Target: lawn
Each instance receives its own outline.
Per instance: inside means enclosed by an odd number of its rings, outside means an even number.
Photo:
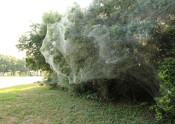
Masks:
[[[45,86],[39,87],[38,84],[29,84],[23,85],[15,86],[7,88],[0,88],[0,124],[41,124],[94,124],[119,124],[119,123],[123,124],[130,123],[128,124],[154,123],[154,118],[152,114],[148,110],[148,108],[143,105],[137,104],[132,104],[128,102],[117,102],[116,104],[99,102],[97,101],[88,99],[84,97],[79,97],[68,92],[60,90],[55,90]]]

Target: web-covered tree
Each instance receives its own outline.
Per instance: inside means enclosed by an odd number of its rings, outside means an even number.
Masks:
[[[174,1],[161,0],[160,2],[147,0],[142,0],[138,1],[132,0],[123,1],[117,0],[94,0],[90,7],[85,10],[81,9],[76,3],[59,22],[48,26],[47,33],[42,45],[41,50],[47,61],[58,75],[59,83],[80,84],[98,82],[98,80],[109,80],[97,85],[98,89],[104,91],[106,95],[111,93],[114,97],[114,93],[120,84],[126,84],[125,90],[130,94],[128,90],[132,88],[127,84],[132,84],[134,90],[134,86],[140,87],[140,89],[144,90],[154,97],[159,95],[159,82],[157,79],[157,71],[153,64],[147,56],[152,49],[148,50],[146,45],[149,39],[153,38],[153,31],[158,25],[166,23],[169,15],[173,13]]]
[[[38,50],[40,50],[44,56],[46,61],[56,73],[50,73],[48,80],[52,86],[59,84],[63,85],[67,84],[73,87],[75,91],[82,93],[87,92],[96,92],[101,96],[107,99],[112,98],[118,99],[122,96],[129,98],[130,97],[137,100],[148,97],[154,98],[160,95],[159,89],[160,81],[158,78],[158,62],[164,61],[163,59],[167,57],[169,50],[174,47],[174,38],[171,37],[173,27],[171,23],[175,20],[175,13],[174,8],[175,4],[174,0],[120,0],[94,0],[88,9],[81,9],[77,3],[62,17],[46,14],[44,21],[45,32],[40,43]],[[28,56],[35,56],[35,54],[30,53],[30,47],[36,47],[26,41],[26,45],[29,45],[29,52]],[[38,60],[32,59],[30,63],[37,61]]]
[[[17,48],[22,51],[26,51],[26,67],[29,69],[34,70],[51,71],[53,71],[50,69],[50,65],[48,65],[45,61],[45,59],[43,55],[41,54],[40,49],[42,45],[43,40],[45,37],[47,30],[47,24],[51,24],[56,22],[60,20],[61,16],[61,15],[56,12],[55,12],[49,11],[51,12],[45,13],[43,15],[43,22],[41,24],[35,23],[37,24],[32,24],[30,27],[30,31],[27,32],[22,35],[21,36],[18,41]]]

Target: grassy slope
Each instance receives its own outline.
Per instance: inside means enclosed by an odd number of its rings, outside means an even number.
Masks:
[[[140,106],[136,105],[132,105],[127,103],[118,103],[115,105],[104,103],[102,103],[95,101],[73,96],[68,92],[64,92],[60,90],[52,90],[47,87],[40,87],[36,84],[30,84],[26,85],[15,86],[8,88],[0,88],[0,124],[12,123],[16,124],[20,123],[45,124],[43,123],[50,124],[62,124],[60,123],[69,124],[87,124],[91,123],[100,124],[107,124],[116,123],[114,124],[123,123],[132,123],[136,124],[145,123],[155,123],[150,113],[146,112],[145,109]]]

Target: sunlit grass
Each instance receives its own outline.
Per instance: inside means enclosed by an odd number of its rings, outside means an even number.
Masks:
[[[27,84],[25,85],[19,85],[6,88],[0,88],[0,101],[8,100],[12,100],[16,98],[17,96],[18,98],[19,93],[25,90],[29,90],[28,89],[39,87],[38,86],[37,84]]]
[[[1,93],[0,94],[0,124],[12,123],[16,124],[20,123],[39,124],[62,124],[60,123],[69,124],[92,124],[90,123],[99,124],[103,124],[124,123],[122,124],[129,123],[137,124],[144,123],[154,123],[154,119],[151,115],[146,109],[139,105],[133,105],[129,103],[119,102],[116,104],[98,102],[93,100],[89,100],[84,97],[80,97],[73,95],[68,92],[65,92],[61,90],[54,90],[47,87],[40,87],[36,84],[30,84],[26,85],[23,85],[0,89]]]
[[[39,85],[34,86],[30,84],[25,85],[20,86],[19,84],[19,86],[15,86],[8,88],[0,88],[0,93],[4,93],[13,92],[17,92],[30,89],[33,88],[39,87],[37,86]]]

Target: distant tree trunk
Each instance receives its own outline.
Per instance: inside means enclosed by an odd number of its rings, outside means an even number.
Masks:
[[[105,79],[102,85],[102,89],[100,90],[102,90],[102,94],[104,98],[104,99],[108,99],[109,91],[108,84],[106,80]]]
[[[14,72],[13,70],[12,75],[15,76],[15,71]]]
[[[93,78],[93,86],[95,86],[95,80]]]

